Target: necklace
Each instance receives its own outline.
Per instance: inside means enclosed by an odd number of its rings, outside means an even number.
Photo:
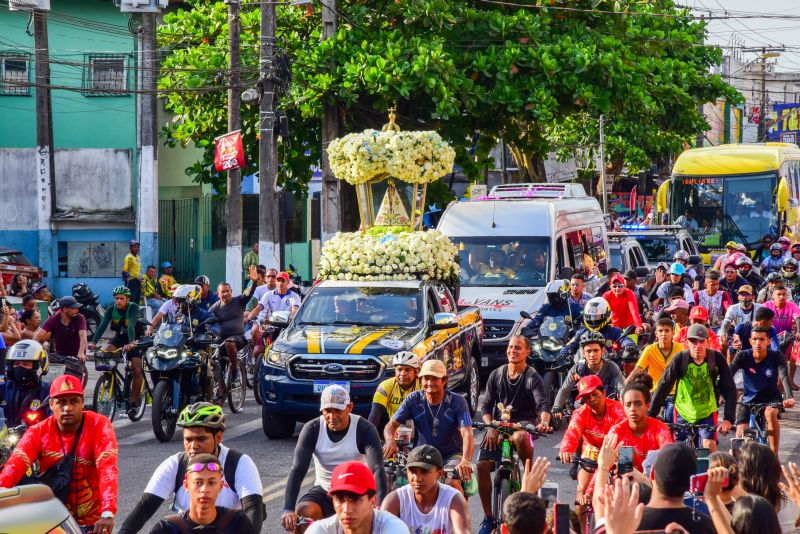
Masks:
[[[513,397],[504,404],[509,405],[513,405],[521,388],[522,384],[522,379],[525,374],[525,370],[512,380],[509,373],[509,369],[507,366],[506,371],[506,380],[509,386],[515,388]]]
[[[439,421],[438,416],[444,403],[444,397],[438,407],[436,414],[434,416],[430,405],[426,397],[426,407],[431,416],[432,420],[432,438],[438,438],[438,433]]]

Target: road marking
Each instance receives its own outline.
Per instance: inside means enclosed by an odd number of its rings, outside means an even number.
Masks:
[[[263,501],[266,503],[284,496],[286,490],[280,490],[273,493],[264,496]],[[301,489],[306,488],[311,485],[314,480],[314,475],[309,475],[301,482]],[[283,479],[283,480],[266,488],[265,487],[265,492],[270,489],[286,484],[287,479]]]
[[[238,425],[230,430],[225,432],[224,437],[227,440],[231,440],[254,431],[260,427],[262,423],[260,418]],[[150,430],[141,432],[118,441],[118,446],[136,445],[148,441],[156,439]]]

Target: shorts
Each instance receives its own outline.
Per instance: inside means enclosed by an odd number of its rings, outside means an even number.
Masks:
[[[314,485],[298,500],[298,504],[302,502],[311,502],[317,504],[321,509],[323,513],[323,518],[331,517],[335,514],[335,510],[333,506],[332,499],[322,487],[318,485]]]
[[[246,343],[243,335],[234,335],[226,338],[225,338],[224,342],[233,342],[236,346],[237,350],[242,348]]]
[[[718,412],[715,412],[711,415],[701,420],[690,422],[686,420],[674,409],[675,424],[682,424],[712,425],[716,427],[718,423]],[[712,440],[717,441],[716,431],[711,431],[704,429],[695,434],[696,440]],[[687,437],[685,432],[681,431],[675,431],[675,442],[683,442]],[[700,447],[701,443],[697,442],[694,446]]]
[[[450,476],[462,462],[463,456],[460,454],[454,454],[443,459],[444,461],[444,467],[443,469],[447,478],[450,479]]]
[[[484,460],[493,462],[495,464],[501,460],[502,456],[502,448],[498,445],[494,450],[490,450],[485,448],[481,446],[478,457],[477,461],[479,462]],[[530,421],[518,421],[518,423],[524,426],[530,424],[536,424]]]
[[[746,403],[738,402],[736,409],[736,425],[743,424],[749,424],[750,418],[750,410]],[[780,403],[783,401],[782,397],[779,395],[774,398],[764,401],[763,403]],[[753,402],[753,404],[758,404],[762,403],[762,402]]]

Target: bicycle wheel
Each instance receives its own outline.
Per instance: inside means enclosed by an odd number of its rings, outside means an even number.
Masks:
[[[247,387],[252,389],[254,386],[254,365],[252,355],[253,347],[251,342],[248,342],[243,349],[239,351],[238,356],[240,360],[245,362],[246,374],[246,383]]]
[[[495,478],[492,499],[492,512],[496,522],[496,524],[500,525],[504,523],[503,508],[504,501],[512,494],[511,485],[510,473],[507,472],[503,473],[498,472]]]
[[[264,403],[263,402],[261,384],[261,370],[263,363],[263,355],[259,355],[259,356],[255,358],[254,364],[253,379],[253,394],[256,401],[259,405]]]
[[[228,403],[230,408],[233,413],[237,413],[242,410],[244,405],[247,391],[246,380],[246,371],[244,363],[240,360],[237,360],[236,368],[238,369],[238,376],[232,380],[232,367],[229,367],[226,379],[228,394]]]
[[[117,394],[118,388],[116,378],[112,373],[103,373],[95,385],[93,397],[94,411],[102,415],[106,416],[109,420],[113,421],[116,414],[117,406]]]

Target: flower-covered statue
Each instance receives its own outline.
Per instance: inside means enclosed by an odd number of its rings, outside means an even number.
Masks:
[[[402,132],[396,124],[394,110],[390,110],[389,123],[380,131],[371,130],[347,135],[331,142],[327,150],[332,171],[336,177],[354,185],[357,193],[361,226],[361,232],[338,234],[325,243],[320,261],[319,277],[328,279],[357,280],[437,279],[452,282],[458,279],[457,249],[449,239],[438,231],[421,231],[427,185],[452,171],[455,152],[435,131]]]

